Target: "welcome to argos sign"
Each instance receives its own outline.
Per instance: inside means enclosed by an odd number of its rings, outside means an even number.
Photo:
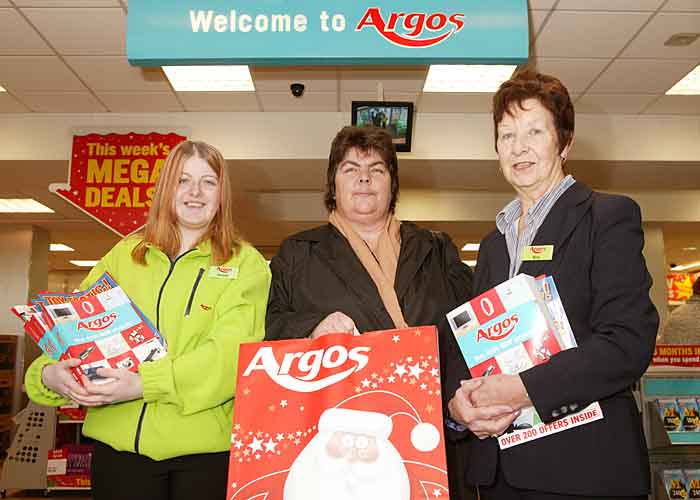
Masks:
[[[293,2],[278,0],[150,0],[129,3],[127,53],[131,64],[145,66],[215,64],[296,65],[377,64],[518,64],[526,61],[528,52],[528,21],[527,0],[444,0],[402,1],[382,0],[371,2],[364,0],[351,1],[303,0]]]

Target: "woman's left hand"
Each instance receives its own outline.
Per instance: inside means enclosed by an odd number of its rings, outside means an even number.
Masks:
[[[99,376],[111,379],[109,382],[98,384],[87,381],[85,383],[85,388],[88,392],[88,396],[75,398],[75,401],[84,406],[96,406],[133,400],[143,397],[143,389],[140,375],[124,369],[101,368],[96,371]]]
[[[508,406],[514,410],[518,410],[532,405],[524,385],[518,375],[495,374],[487,377],[479,378],[483,382],[470,394],[471,402],[475,407],[503,405]]]

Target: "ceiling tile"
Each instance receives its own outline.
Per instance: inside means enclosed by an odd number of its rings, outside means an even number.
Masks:
[[[539,32],[546,18],[550,11],[530,11],[530,32],[529,32],[531,40],[534,39]]]
[[[411,92],[418,92],[422,91],[427,73],[428,67],[424,67],[405,69],[394,69],[386,68],[366,70],[362,69],[340,71],[340,88],[342,92],[367,92],[376,91],[380,82],[384,91]]]
[[[544,29],[537,39],[535,46],[535,52],[538,57],[564,57],[568,58],[585,57],[611,57],[616,55],[649,17],[649,13],[617,12],[561,12],[555,11],[550,17]]]
[[[11,5],[8,0],[0,0],[0,7],[4,7],[9,6],[7,7],[11,6]]]
[[[351,112],[352,106],[352,101],[374,101],[378,100],[376,92],[350,92],[341,94],[340,105],[341,103],[341,112]]]
[[[36,31],[15,9],[0,9],[0,55],[53,55],[54,53],[48,45],[44,42]]]
[[[14,3],[19,7],[115,7],[120,5],[118,0],[14,0]]]
[[[24,106],[17,100],[12,96],[7,93],[3,92],[0,95],[0,113],[25,113],[31,111]]]
[[[261,111],[256,96],[255,92],[181,92],[177,94],[184,106],[186,111],[195,111],[200,112],[215,111]]]
[[[491,113],[493,93],[423,93],[420,98],[418,111],[422,113]]]
[[[700,2],[697,0],[669,0],[663,7],[662,11],[685,11],[700,12]]]
[[[61,54],[68,55],[116,55],[125,54],[126,14],[121,7],[109,8],[28,8],[23,10],[32,24],[36,26],[56,51]]]
[[[664,42],[672,35],[678,33],[696,32],[700,31],[700,12],[696,14],[688,13],[669,13],[656,15],[620,56],[623,57],[658,58],[681,59],[700,58],[700,41],[696,40],[693,44],[683,47],[670,47],[664,46]]]
[[[337,89],[337,71],[333,69],[283,68],[251,68],[251,74],[257,91],[262,92],[285,92],[289,93],[290,83],[299,82],[304,84],[307,91],[317,92],[335,92]]]
[[[185,111],[172,93],[134,93],[112,92],[101,92],[97,95],[103,103],[107,106],[109,110],[116,113],[143,112],[174,112]]]
[[[560,0],[556,8],[558,10],[589,10],[612,11],[629,11],[633,12],[650,11],[655,11],[662,4],[664,0]]]
[[[700,96],[692,96],[678,95],[668,96],[664,95],[647,109],[645,110],[645,114],[677,114],[700,115]]]
[[[169,83],[160,68],[142,68],[129,65],[125,56],[66,56],[65,60],[94,91],[120,92],[128,91],[163,92],[170,91]]]
[[[609,59],[580,59],[546,58],[542,57],[535,60],[536,67],[539,72],[555,76],[561,80],[566,86],[570,93],[579,93],[586,89],[590,84],[600,73],[609,62]]]
[[[69,93],[65,92],[63,93],[36,93],[26,94],[22,96],[22,100],[32,111],[42,113],[91,113],[104,112],[108,110],[89,92],[85,92]]]
[[[64,91],[84,91],[85,87],[57,56],[29,56],[25,57],[13,56],[0,56],[0,66],[3,70],[0,84],[16,94],[21,94],[26,92],[41,91],[59,92]]]
[[[661,94],[665,92],[697,65],[697,61],[691,60],[626,59],[617,59],[593,85],[588,92],[600,94],[615,93],[652,93]]]
[[[268,112],[277,111],[299,111],[303,112],[314,111],[338,111],[337,93],[333,92],[306,92],[303,97],[299,98],[293,97],[290,92],[258,92],[259,98],[262,104],[263,110]]]
[[[576,113],[609,114],[636,114],[640,112],[651,102],[659,96],[655,95],[639,95],[626,94],[622,95],[585,95],[579,98],[575,104]]]
[[[551,9],[556,2],[556,0],[529,0],[529,5],[530,9],[535,10],[547,10]]]

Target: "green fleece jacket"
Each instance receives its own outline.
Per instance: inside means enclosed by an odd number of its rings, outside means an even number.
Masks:
[[[229,449],[238,359],[238,344],[262,340],[264,333],[265,316],[270,280],[269,268],[263,257],[250,245],[244,244],[239,253],[222,266],[230,269],[222,272],[210,263],[211,249],[207,241],[172,262],[163,252],[152,246],[147,250],[145,267],[132,262],[131,251],[140,240],[132,237],[121,241],[103,258],[82,283],[83,288],[89,286],[105,271],[109,272],[132,300],[157,327],[167,342],[167,356],[159,360],[140,364],[139,369],[143,386],[143,399],[90,408],[83,429],[83,434],[105,443],[118,450],[138,453],[159,460],[190,454],[225,451]],[[38,403],[54,407],[67,401],[43,385],[41,378],[42,368],[53,361],[43,355],[33,362],[26,374],[25,382],[29,398]]]

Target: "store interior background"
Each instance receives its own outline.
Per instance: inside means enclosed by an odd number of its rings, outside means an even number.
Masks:
[[[398,217],[449,233],[458,246],[479,241],[493,226],[496,212],[514,196],[498,171],[494,149],[489,94],[441,94],[421,92],[428,67],[251,67],[256,92],[230,93],[175,92],[160,68],[144,69],[129,66],[124,52],[128,5],[126,0],[0,0],[0,85],[7,90],[0,93],[0,198],[33,198],[54,210],[51,214],[0,214],[0,268],[4,284],[0,289],[0,329],[9,332],[21,328],[7,309],[38,289],[67,290],[74,288],[87,272],[68,261],[99,259],[119,237],[47,190],[50,183],[66,182],[72,135],[81,132],[175,131],[213,143],[225,153],[237,192],[237,218],[246,237],[270,259],[288,234],[323,223],[327,219],[322,199],[330,141],[339,128],[349,123],[352,100],[390,100],[416,103],[412,152],[399,154],[401,189]],[[540,71],[560,76],[573,95],[577,112],[577,138],[568,166],[572,174],[595,189],[630,194],[642,207],[647,246],[645,251],[654,281],[653,298],[663,316],[667,314],[665,277],[670,264],[699,263],[689,272],[700,270],[700,96],[665,96],[665,91],[700,63],[700,39],[683,48],[663,45],[674,33],[700,33],[700,2],[696,0],[530,0],[531,64]],[[303,82],[307,88],[302,98],[294,98],[288,89],[291,82]],[[76,250],[69,253],[48,252],[48,243],[63,243]],[[475,260],[476,252],[461,252],[464,260]]]

